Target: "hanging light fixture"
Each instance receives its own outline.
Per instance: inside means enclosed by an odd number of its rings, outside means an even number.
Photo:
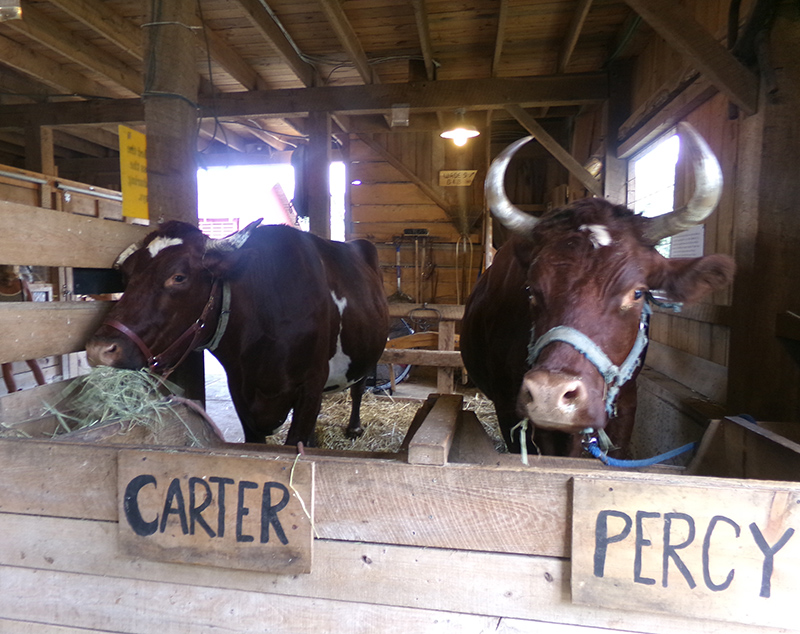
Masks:
[[[450,129],[443,131],[440,136],[446,139],[452,139],[455,145],[460,146],[464,146],[469,138],[477,137],[480,133],[475,126],[466,122],[464,117],[465,109],[461,108],[456,110],[457,120],[455,126]]]
[[[0,22],[4,22],[9,20],[20,19],[22,18],[21,0],[0,0]]]

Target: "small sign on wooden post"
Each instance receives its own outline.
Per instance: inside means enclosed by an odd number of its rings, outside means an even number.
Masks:
[[[629,480],[581,478],[574,481],[572,540],[572,601],[578,603],[627,610],[666,612],[691,617],[773,627],[796,628],[797,589],[800,585],[800,500],[800,486],[710,480],[686,485],[666,485],[646,479]]]
[[[314,464],[304,460],[268,459],[143,451],[123,451],[119,453],[118,475],[119,507],[119,546],[127,554],[153,560],[289,574],[307,573],[311,571],[313,537]]]
[[[441,170],[439,173],[439,186],[446,187],[465,187],[471,185],[478,170]]]
[[[149,219],[147,169],[146,146],[146,136],[140,132],[123,125],[118,125],[119,138],[121,189],[123,198],[123,216],[144,219]]]

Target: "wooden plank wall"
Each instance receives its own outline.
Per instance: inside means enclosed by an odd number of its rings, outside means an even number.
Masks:
[[[119,253],[130,244],[140,239],[150,230],[146,227],[122,222],[120,193],[63,179],[3,166],[0,177],[0,252],[4,264],[46,267],[48,282],[52,285],[56,299],[66,300],[61,291],[67,279],[66,271],[71,267],[110,268]],[[57,301],[0,305],[0,363],[13,363],[13,370],[18,373],[18,388],[30,387],[34,382],[23,360],[39,359],[46,379],[50,381],[63,375],[65,360],[59,357],[82,350],[86,340],[96,327],[109,307],[106,302],[83,302]],[[5,385],[1,384],[0,393],[5,393]]]
[[[406,229],[427,229],[429,237],[425,239],[404,238],[400,241],[401,291],[419,302],[444,303],[463,303],[478,275],[482,254],[480,246],[483,204],[483,183],[486,171],[483,144],[474,138],[464,148],[457,148],[434,132],[400,132],[373,135],[373,140],[433,190],[450,210],[442,209],[416,184],[357,137],[350,140],[347,180],[361,182],[350,186],[350,215],[347,232],[347,238],[367,238],[378,246],[387,297],[397,292],[396,251],[398,239]],[[439,171],[446,169],[478,169],[470,187],[439,187]]]
[[[573,477],[586,477],[588,472],[566,466],[533,468],[454,465],[439,467],[406,464],[396,459],[365,459],[308,455],[316,464],[315,524],[317,532],[311,575],[281,575],[204,566],[160,563],[125,556],[118,548],[117,456],[121,447],[0,439],[0,532],[0,631],[36,634],[47,632],[107,632],[139,634],[161,631],[179,634],[220,629],[231,632],[269,631],[278,633],[339,632],[400,634],[482,632],[533,634],[628,632],[705,634],[721,631],[744,634],[753,627],[672,615],[573,605],[570,594],[570,502]],[[236,455],[260,455],[238,445],[227,450]],[[614,475],[623,480],[657,477],[636,473]],[[676,480],[676,476],[657,476],[659,484]],[[697,480],[697,486],[713,486],[713,480]]]

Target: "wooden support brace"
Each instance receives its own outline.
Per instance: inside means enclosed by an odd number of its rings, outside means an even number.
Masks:
[[[419,429],[410,440],[408,448],[408,462],[412,464],[433,465],[443,466],[447,463],[450,450],[462,412],[463,395],[448,394],[439,396]]]
[[[457,428],[448,459],[451,462],[477,464],[484,465],[499,464],[500,456],[495,447],[494,443],[487,433],[474,411],[462,411],[461,416],[461,421]]]

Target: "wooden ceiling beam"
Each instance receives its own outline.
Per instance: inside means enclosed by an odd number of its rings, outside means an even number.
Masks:
[[[239,54],[236,50],[210,28],[205,28],[196,35],[202,48],[207,50],[212,59],[222,66],[226,72],[246,90],[264,90],[269,89],[269,85],[264,80]]]
[[[74,126],[75,127],[55,128],[54,131],[62,131],[74,137],[78,137],[95,144],[115,151],[119,151],[119,137],[116,128],[112,130],[104,127],[100,127]]]
[[[498,77],[499,66],[505,37],[505,31],[508,14],[508,0],[500,0],[500,6],[498,16],[498,25],[496,34],[492,65],[492,77]]]
[[[13,20],[5,22],[4,25],[34,40],[59,54],[93,72],[99,73],[115,84],[129,92],[138,95],[142,92],[143,84],[141,73],[131,68],[119,60],[112,58],[103,50],[67,31],[59,24],[33,7],[25,6],[25,20]]]
[[[435,80],[436,76],[436,72],[430,33],[428,15],[425,0],[413,0],[411,1],[414,12],[417,31],[426,72],[427,79],[431,81]]]
[[[546,149],[595,196],[603,197],[603,186],[566,150],[529,114],[520,105],[509,105],[504,108]]]
[[[565,72],[575,48],[579,37],[591,7],[592,0],[579,0],[578,5],[574,11],[570,25],[559,54],[558,67],[558,72],[563,73]]]
[[[502,78],[366,85],[258,91],[219,94],[212,98],[201,97],[202,116],[210,116],[212,112],[224,117],[253,116],[278,118],[293,117],[310,112],[336,112],[362,114],[386,114],[395,103],[409,103],[411,109],[422,112],[463,107],[467,110],[483,110],[503,107],[509,104],[520,104],[526,107],[549,106],[571,106],[597,103],[607,99],[607,73],[582,73],[564,75],[506,79]],[[143,107],[140,99],[120,99],[67,103],[0,106],[0,127],[20,127],[33,112],[44,124],[55,125],[140,122],[143,117]]]
[[[674,3],[657,0],[624,0],[634,10],[663,38],[714,84],[718,89],[747,114],[752,114],[757,110],[759,86],[759,79],[743,65],[699,23],[686,13],[686,9]]]
[[[0,36],[0,57],[4,64],[33,79],[61,93],[102,97],[113,97],[117,95],[107,87],[92,80],[81,74],[71,70],[48,58],[22,46],[18,43]]]
[[[140,61],[143,59],[144,43],[143,31],[133,23],[116,12],[107,4],[102,2],[82,0],[49,0],[50,4],[56,6],[131,56]]]
[[[105,147],[98,145],[91,141],[60,130],[53,130],[53,144],[92,157],[105,157],[107,152]]]
[[[246,152],[246,147],[247,143],[243,137],[232,130],[229,125],[220,123],[210,119],[208,119],[201,122],[198,131],[198,147],[203,145],[201,140],[211,142],[216,141],[232,149],[242,153]]]
[[[264,0],[237,0],[252,26],[257,29],[270,44],[306,88],[318,84],[318,74],[312,66],[302,59],[293,44],[283,30],[275,20],[271,11]]]
[[[51,0],[51,2],[139,61],[144,59],[144,35],[140,28],[102,3],[89,3],[85,0]],[[261,90],[270,88],[267,84],[249,64],[221,37],[210,29],[201,30],[203,26],[198,22],[192,26],[197,28],[198,42],[202,49],[207,49],[210,55],[227,73],[247,90]]]
[[[375,84],[380,83],[377,74],[371,66],[357,36],[345,14],[338,0],[319,0],[320,5],[339,42],[354,65],[362,80],[366,84]]]
[[[248,133],[277,151],[285,151],[293,148],[284,142],[277,136],[268,130],[264,129],[256,120],[252,119],[246,122],[242,121],[225,121],[226,129],[235,129],[240,126],[244,127]]]

